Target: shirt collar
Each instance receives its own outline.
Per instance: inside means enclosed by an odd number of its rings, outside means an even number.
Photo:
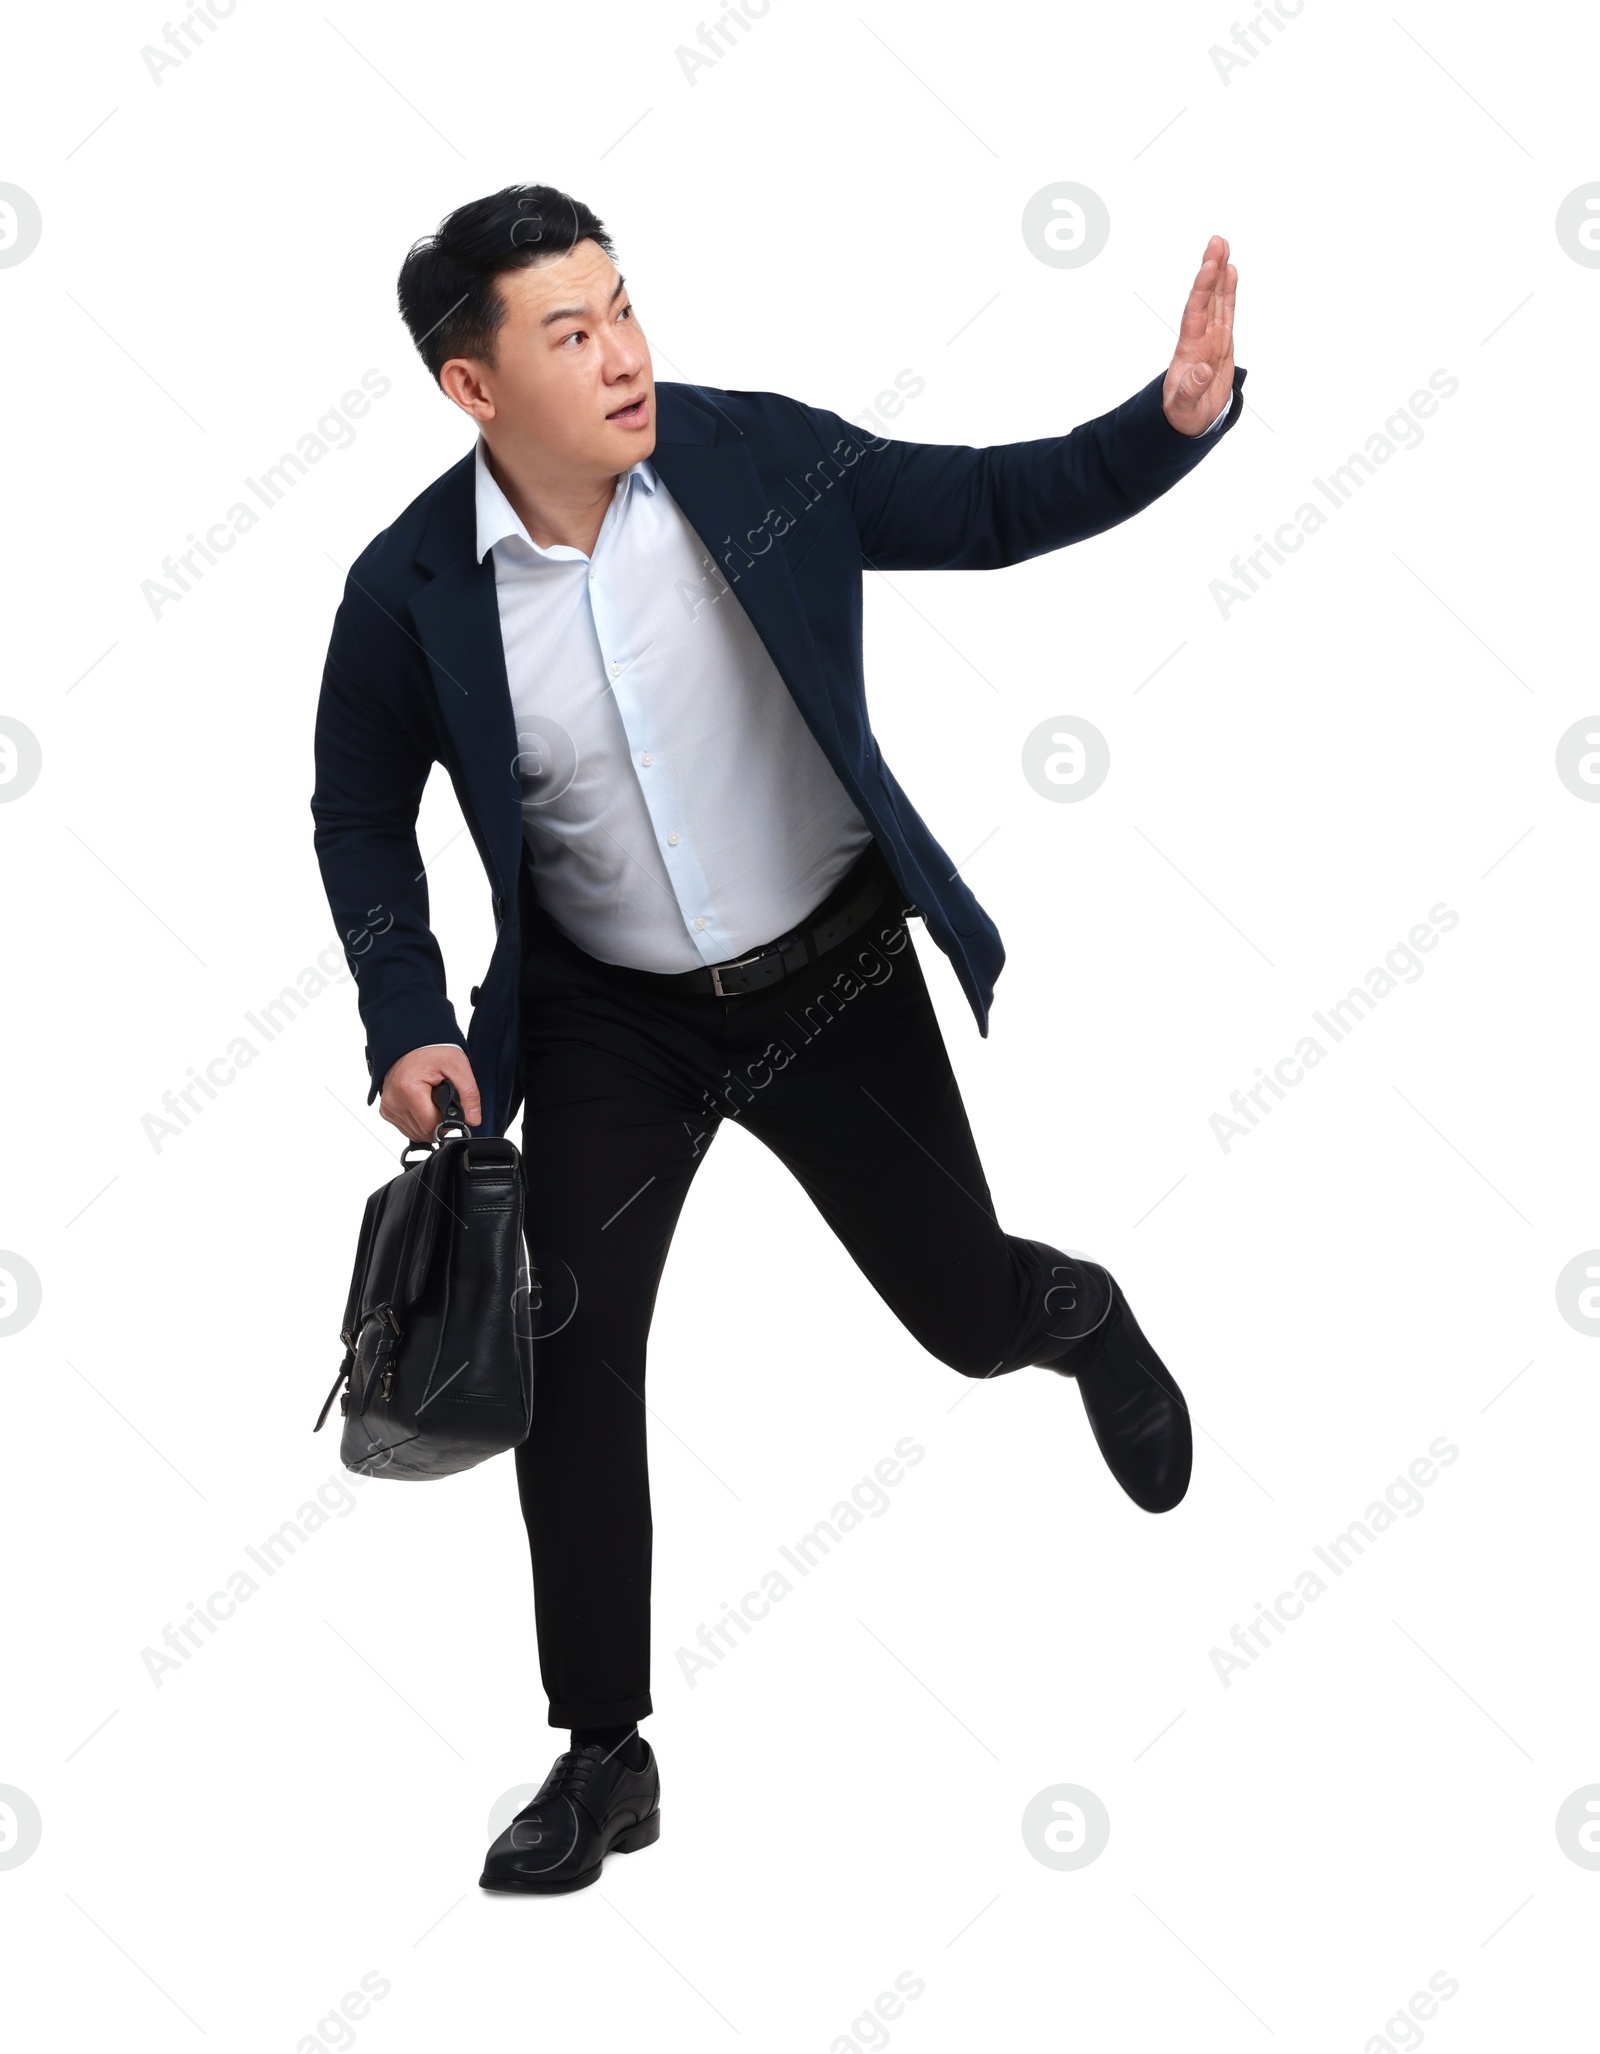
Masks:
[[[475,453],[476,558],[480,561],[497,542],[518,538],[536,555],[547,560],[569,560],[581,553],[557,545],[547,550],[534,543],[489,467],[486,442],[480,434]],[[657,481],[649,461],[642,459],[620,476],[630,491],[634,480],[647,492],[654,493]]]

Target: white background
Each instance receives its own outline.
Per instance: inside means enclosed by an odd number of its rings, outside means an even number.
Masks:
[[[0,1777],[40,1810],[39,1850],[1,1875],[7,2037],[15,2047],[636,2047],[1039,2046],[1497,2049],[1579,2018],[1600,1876],[1562,1853],[1556,1808],[1600,1776],[1591,1621],[1597,1347],[1558,1311],[1557,1273],[1595,1243],[1593,851],[1600,817],[1556,778],[1557,739],[1600,703],[1592,642],[1595,271],[1557,243],[1561,199],[1594,178],[1595,25],[1570,8],[1515,36],[1490,8],[1309,4],[1253,62],[1218,78],[1229,9],[851,9],[779,0],[715,66],[684,78],[693,9],[241,5],[156,85],[157,11],[29,9],[11,26],[1,171],[42,209],[40,247],[0,276],[7,411],[5,713],[40,739],[40,780],[1,814],[10,979],[1,1242],[40,1274],[43,1309],[3,1343],[7,1683]],[[1186,1389],[1201,1433],[1188,1501],[1151,1520],[1109,1478],[1070,1383],[1030,1371],[975,1390],[919,1353],[758,1145],[723,1138],[687,1206],[652,1340],[656,1690],[663,1838],[572,1898],[497,1901],[476,1888],[491,1805],[550,1762],[511,1460],[427,1488],[341,1488],[334,1435],[314,1440],[363,1197],[393,1169],[396,1138],[368,1107],[352,987],[331,989],[159,1150],[140,1123],[333,940],[310,843],[311,719],[343,567],[470,441],[416,359],[393,306],[399,260],[454,205],[516,180],[577,192],[611,227],[662,377],[783,391],[852,416],[906,368],[927,381],[894,432],[978,444],[1064,432],[1156,376],[1209,233],[1232,239],[1248,411],[1190,479],[1129,526],[1004,574],[868,578],[866,664],[883,751],[1001,928],[1010,953],[985,1043],[938,951],[915,930],[1005,1225],[1105,1259]],[[358,432],[159,620],[139,589],[372,368],[393,381]],[[674,1655],[908,1433],[927,1454],[840,1549],[692,1689]],[[1460,389],[1326,527],[1226,620],[1208,588],[1441,369]],[[1402,986],[1226,1152],[1208,1123],[1441,901],[1460,921]],[[1347,1573],[1226,1687],[1210,1656],[1441,1435],[1460,1455]],[[442,778],[420,826],[457,1008],[489,955],[489,893]],[[322,1486],[342,1511],[159,1686],[141,1656]],[[1062,713],[1105,733],[1112,773],[1086,803],[1048,804],[1022,777],[1023,738]],[[1071,178],[1105,198],[1110,244],[1081,270],[1038,262],[1019,230],[1031,194]],[[1099,1860],[1062,1873],[1024,1846],[1025,1804],[1062,1782],[1094,1790],[1112,1822]],[[1391,2021],[1439,1970],[1460,1986],[1424,2026]],[[926,1987],[886,2029],[862,2014],[906,1970]],[[371,1970],[391,1987],[353,2028],[329,2015]]]

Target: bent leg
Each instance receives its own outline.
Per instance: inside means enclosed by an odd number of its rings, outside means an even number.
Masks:
[[[780,1068],[767,1056],[770,1081],[752,1091],[736,1117],[772,1149],[799,1180],[867,1278],[917,1340],[947,1365],[975,1378],[1005,1373],[1048,1356],[1089,1316],[1077,1298],[1079,1272],[1056,1249],[1002,1232],[922,973],[902,923],[895,936],[862,948],[848,944],[786,983],[784,1006],[750,1017],[750,1039],[779,1040],[786,1054]]]

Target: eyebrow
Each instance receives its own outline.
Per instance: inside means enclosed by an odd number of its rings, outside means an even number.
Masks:
[[[541,319],[539,326],[546,326],[566,319],[590,316],[591,310],[586,304],[580,306],[559,308],[546,313]],[[625,277],[619,275],[618,282],[606,304],[610,306],[623,291],[626,283]]]

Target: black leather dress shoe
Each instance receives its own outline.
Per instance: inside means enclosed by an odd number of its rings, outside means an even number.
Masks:
[[[1091,1329],[1070,1342],[1044,1365],[1077,1380],[1095,1439],[1112,1474],[1133,1501],[1152,1514],[1170,1510],[1184,1498],[1192,1470],[1192,1433],[1187,1404],[1174,1378],[1143,1335],[1119,1287],[1103,1266],[1074,1258],[1072,1266],[1081,1276],[1057,1282],[1066,1299],[1083,1308],[1077,1317]]]
[[[647,1742],[644,1767],[629,1769],[615,1752],[608,1758],[598,1744],[562,1753],[532,1803],[523,1809],[489,1849],[479,1885],[487,1890],[533,1894],[553,1894],[582,1888],[597,1881],[607,1852],[630,1852],[657,1841],[660,1829],[658,1764]]]

